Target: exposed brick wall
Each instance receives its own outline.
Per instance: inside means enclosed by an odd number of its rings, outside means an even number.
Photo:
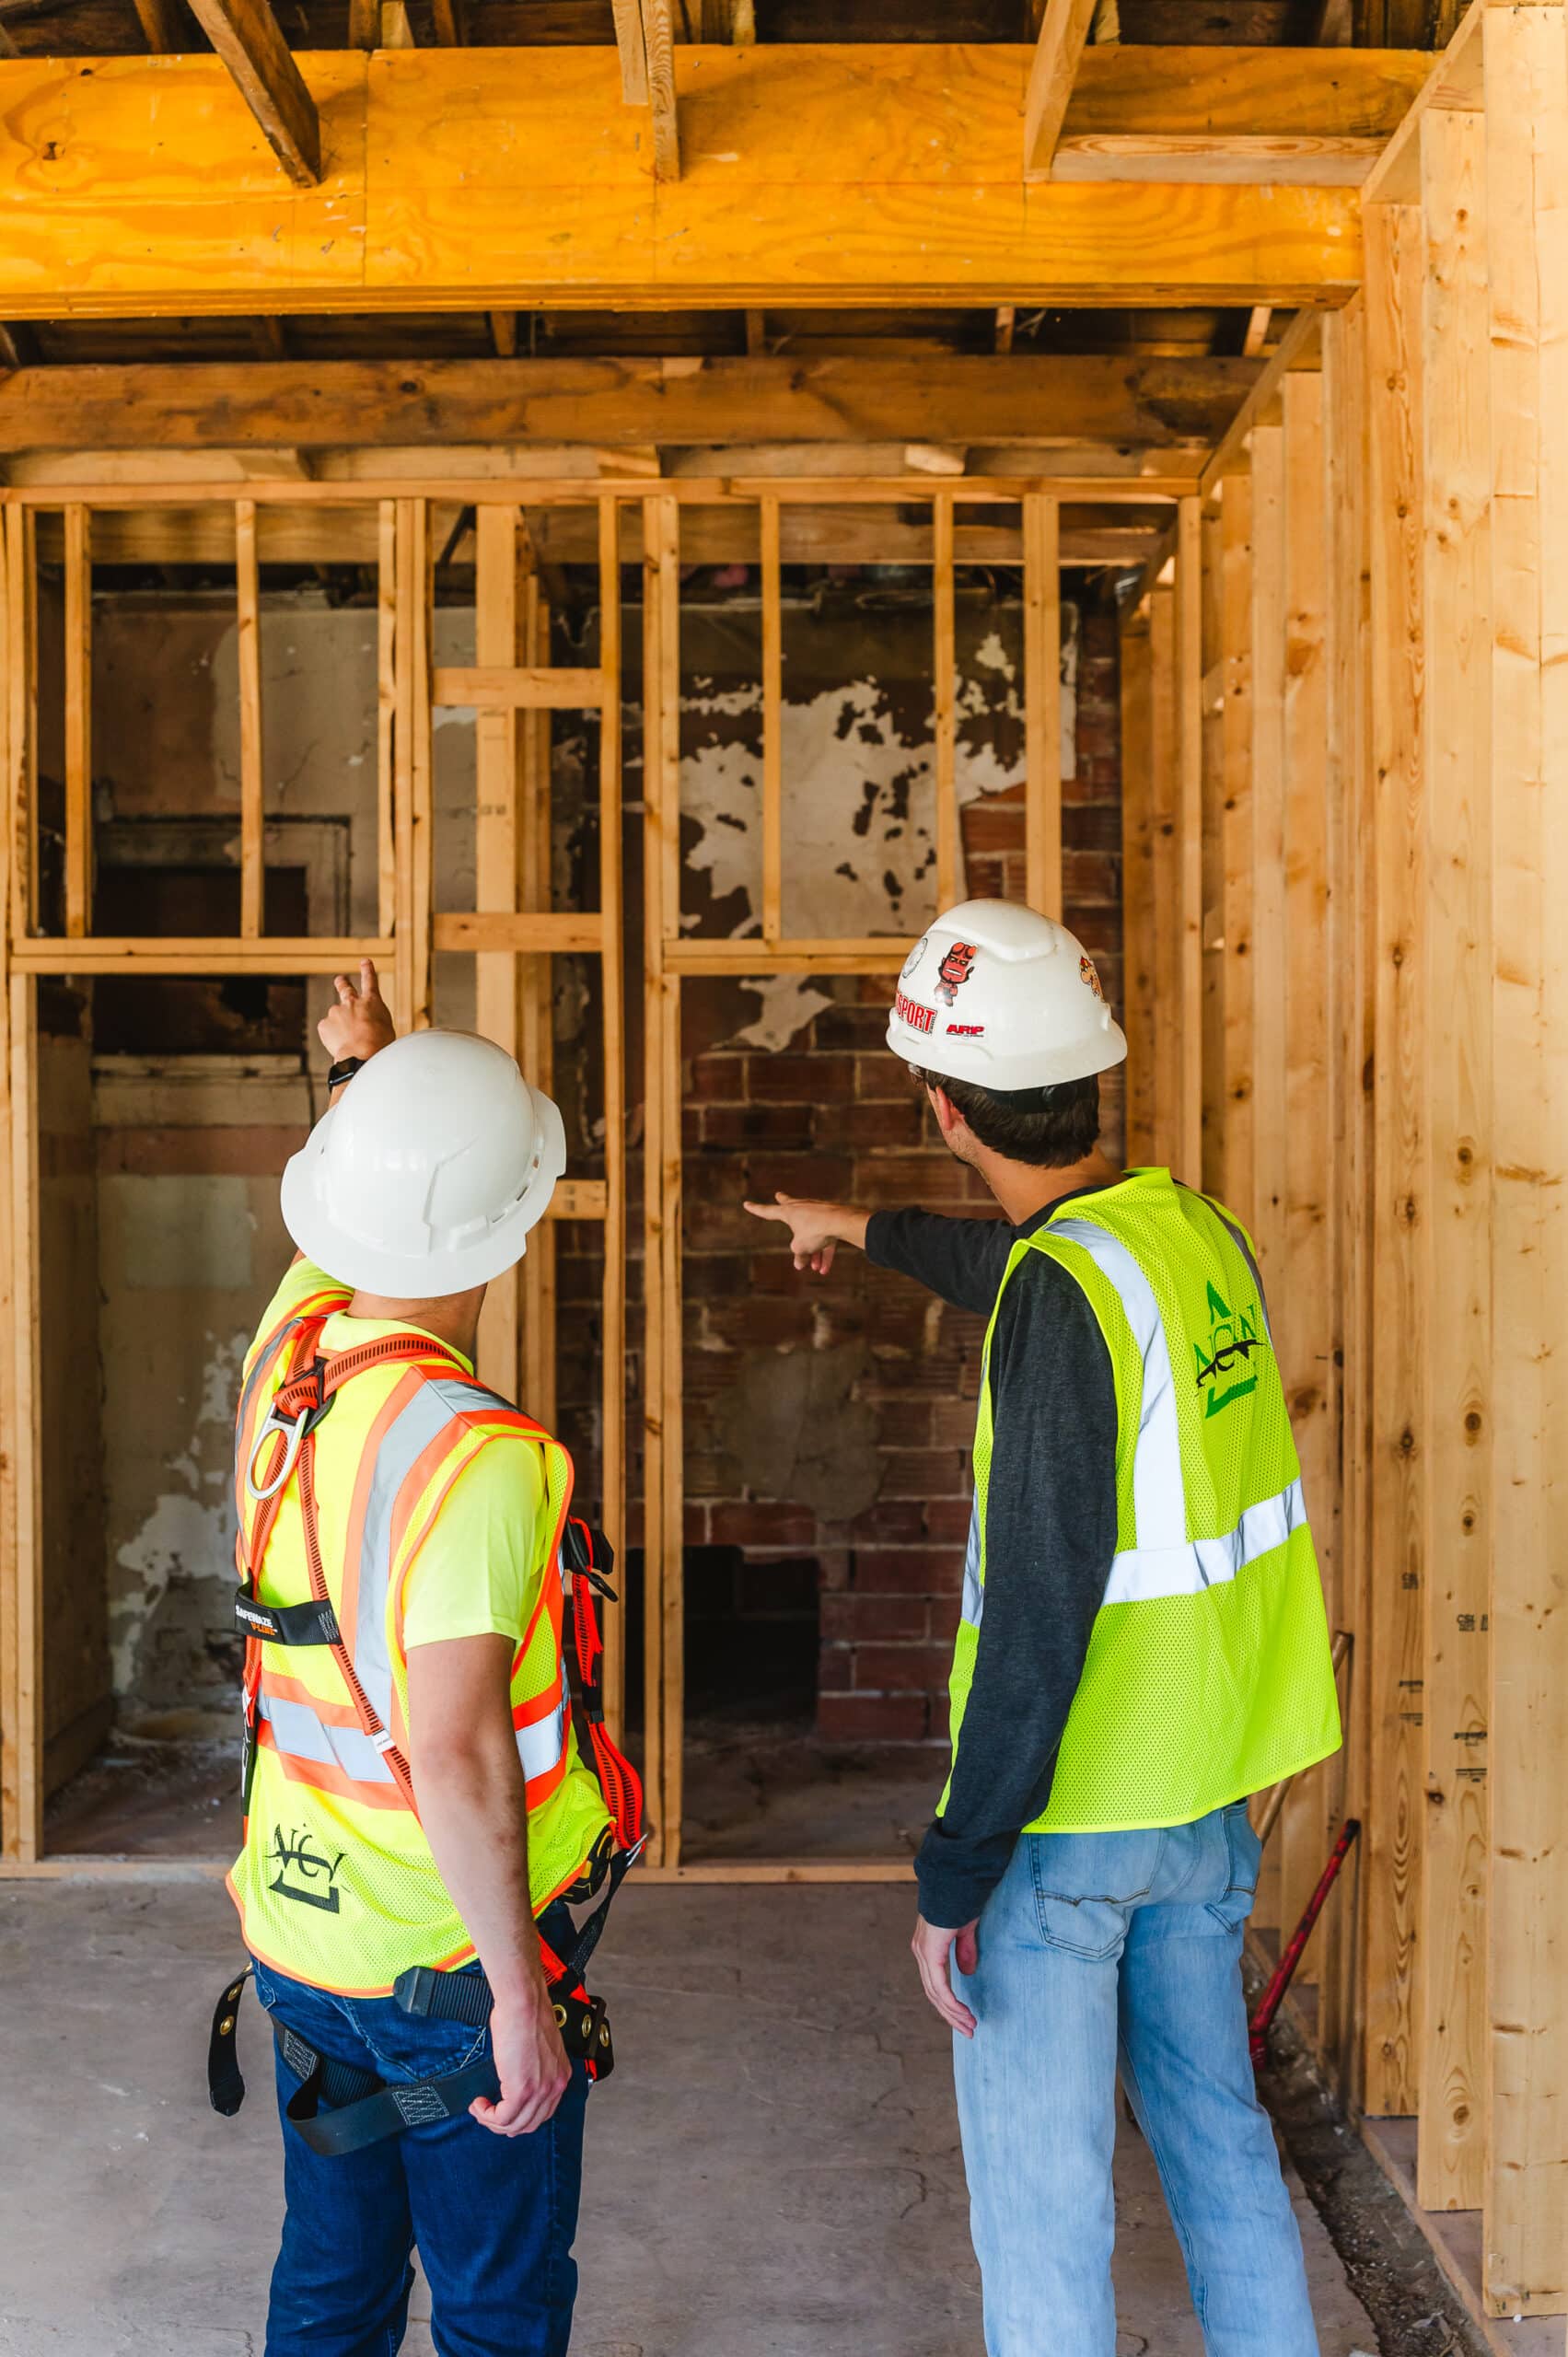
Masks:
[[[820,1566],[820,1673],[816,1725],[826,1741],[918,1746],[946,1740],[947,1674],[970,1514],[970,1447],[983,1324],[846,1252],[825,1282],[795,1271],[776,1229],[763,1229],[739,1208],[742,1197],[788,1193],[980,1213],[993,1208],[974,1176],[949,1157],[905,1074],[882,1045],[889,986],[882,980],[838,984],[836,1001],[787,1051],[770,1055],[716,1048],[691,1061],[686,1098],[686,1449],[688,1545],[737,1545],[760,1579],[772,1562],[815,1555]],[[864,1355],[842,1412],[862,1411],[877,1467],[874,1499],[850,1517],[756,1489],[737,1461],[733,1400],[762,1359],[808,1351]],[[1077,775],[1064,786],[1065,918],[1094,953],[1113,1006],[1121,1000],[1117,641],[1109,608],[1086,604],[1078,682]],[[970,891],[1022,896],[1024,848],[1020,791],[968,805],[963,834]],[[1121,1122],[1119,1074],[1104,1088],[1107,1144],[1117,1148]]]

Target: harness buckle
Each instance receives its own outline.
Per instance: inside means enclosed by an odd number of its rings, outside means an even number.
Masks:
[[[279,1493],[292,1476],[304,1442],[329,1411],[336,1394],[325,1392],[326,1360],[317,1356],[308,1372],[315,1381],[315,1399],[307,1399],[296,1414],[290,1416],[280,1409],[278,1402],[284,1391],[294,1387],[292,1384],[282,1387],[270,1407],[258,1434],[246,1470],[246,1488],[252,1500],[262,1504]],[[261,1454],[273,1434],[283,1435],[285,1445],[279,1469],[269,1482],[258,1484],[255,1468]]]

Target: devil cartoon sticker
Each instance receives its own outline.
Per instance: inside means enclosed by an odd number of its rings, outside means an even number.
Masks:
[[[949,1005],[955,1004],[958,989],[970,978],[977,953],[975,946],[954,942],[942,959],[935,986],[935,995]]]
[[[1103,993],[1098,972],[1091,958],[1085,953],[1080,958],[1080,976],[1082,981],[1089,986],[1097,998],[1103,998]]]

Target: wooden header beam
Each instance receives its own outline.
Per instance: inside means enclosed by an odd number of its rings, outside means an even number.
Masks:
[[[310,187],[322,178],[321,133],[316,103],[279,29],[269,0],[191,0],[191,6],[289,179],[297,185]]]
[[[195,56],[0,63],[0,318],[689,306],[1191,303],[1234,305],[1344,300],[1361,276],[1360,215],[1353,189],[1023,182],[1017,142],[1030,52],[1016,46],[767,45],[675,50],[686,167],[679,181],[657,180],[636,112],[621,105],[617,52],[598,48],[314,52],[296,60],[320,116],[321,184],[290,192],[243,100],[217,60]],[[1317,52],[1215,52],[1194,87],[1167,73],[1158,121],[1150,67],[1140,63],[1131,129],[1184,131],[1238,115],[1268,133],[1287,111],[1330,136],[1364,122],[1389,135],[1405,110],[1410,79],[1376,52],[1323,52],[1329,77],[1307,67]],[[1089,94],[1090,128],[1111,106],[1103,83]],[[1250,57],[1270,54],[1267,105]],[[1288,109],[1280,91],[1290,76],[1302,85]]]
[[[811,443],[956,443],[969,447],[1044,442],[1154,447],[1218,441],[1259,375],[1259,362],[1235,358],[1011,355],[1004,366],[989,356],[894,360],[514,360],[35,366],[0,377],[0,451],[567,444],[602,447]]]

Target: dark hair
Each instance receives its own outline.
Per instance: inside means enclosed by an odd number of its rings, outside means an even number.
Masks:
[[[915,1078],[925,1086],[943,1090],[981,1144],[1010,1161],[1039,1167],[1067,1167],[1086,1158],[1097,1143],[1099,1127],[1099,1085],[1097,1074],[1059,1085],[1010,1092],[993,1091],[979,1085],[912,1067]]]

